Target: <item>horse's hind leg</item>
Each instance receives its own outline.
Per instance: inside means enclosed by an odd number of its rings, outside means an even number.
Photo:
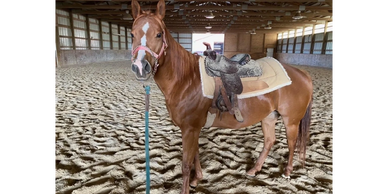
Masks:
[[[275,132],[275,125],[278,117],[278,113],[274,111],[271,113],[265,118],[261,121],[262,123],[262,129],[264,136],[264,146],[262,152],[261,152],[257,161],[254,167],[247,172],[246,175],[251,177],[255,176],[255,173],[261,170],[263,164],[268,155],[271,148],[274,144],[276,139]]]
[[[283,118],[284,124],[285,122],[287,141],[289,150],[289,154],[287,166],[284,168],[284,172],[283,177],[288,178],[290,178],[290,174],[292,173],[293,169],[293,158],[297,140],[298,135],[299,123],[291,123],[290,120],[292,119],[289,119]]]
[[[199,154],[199,150],[197,150],[197,152],[195,156],[194,161],[195,174],[193,179],[190,183],[190,187],[195,188],[197,187],[199,181],[203,178],[202,171],[200,163]]]

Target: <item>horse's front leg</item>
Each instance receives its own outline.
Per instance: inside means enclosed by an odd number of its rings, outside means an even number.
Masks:
[[[198,148],[194,159],[194,163],[195,173],[196,173],[193,179],[190,183],[190,187],[195,188],[197,187],[199,181],[202,180],[203,176],[201,167],[200,163],[199,154],[199,148]]]
[[[198,150],[198,142],[200,130],[200,128],[196,129],[197,128],[192,128],[188,128],[182,129],[182,145],[183,149],[182,170],[182,174],[183,182],[181,194],[189,194],[190,176],[191,167],[192,167],[194,159]]]

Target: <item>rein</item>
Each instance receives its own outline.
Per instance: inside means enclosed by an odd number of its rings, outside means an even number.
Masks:
[[[154,65],[153,71],[152,72],[153,76],[156,74],[158,66],[159,66],[159,62],[158,61],[163,54],[166,55],[166,50],[168,47],[168,45],[166,41],[165,35],[165,31],[163,29],[162,35],[163,33],[163,37],[162,42],[163,42],[162,47],[160,50],[159,54],[158,54],[150,49],[149,47],[142,45],[137,46],[132,52],[132,57],[136,56],[135,55],[135,52],[136,54],[139,50],[143,50],[150,53],[155,60]],[[132,61],[135,59],[133,57]]]
[[[150,176],[150,166],[149,145],[149,108],[150,90],[150,86],[148,85],[144,86],[145,90],[145,142],[145,149],[146,171],[146,194],[150,194],[150,183],[151,185]],[[152,70],[153,77],[156,73],[159,65],[159,61],[158,61],[163,55],[166,56],[166,50],[168,46],[166,39],[166,35],[164,28],[162,28],[163,30],[162,35],[163,33],[162,42],[162,46],[160,49],[159,53],[153,52],[150,48],[145,45],[140,45],[136,47],[136,48],[132,50],[132,61],[136,60],[135,59],[134,56],[138,51],[143,50],[150,53],[154,59],[154,66]],[[136,22],[136,20],[140,18],[138,16],[134,22]],[[164,24],[163,21],[160,23]]]
[[[145,90],[146,94],[145,99],[145,150],[146,168],[146,194],[149,194],[150,192],[150,166],[149,147],[149,103],[150,87],[148,84],[146,87],[145,85]]]

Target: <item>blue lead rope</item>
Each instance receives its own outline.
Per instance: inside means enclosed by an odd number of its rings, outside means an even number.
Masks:
[[[146,111],[145,112],[145,146],[146,164],[146,194],[150,194],[150,176],[149,151],[149,100],[150,90],[150,86],[146,85],[145,88],[146,93],[145,100]]]

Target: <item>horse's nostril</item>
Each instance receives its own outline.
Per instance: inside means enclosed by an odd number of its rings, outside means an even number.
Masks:
[[[137,68],[137,66],[133,64],[132,65],[132,71],[135,72],[136,72]]]
[[[147,61],[144,68],[146,72],[146,73],[150,73],[151,71],[151,66]]]

